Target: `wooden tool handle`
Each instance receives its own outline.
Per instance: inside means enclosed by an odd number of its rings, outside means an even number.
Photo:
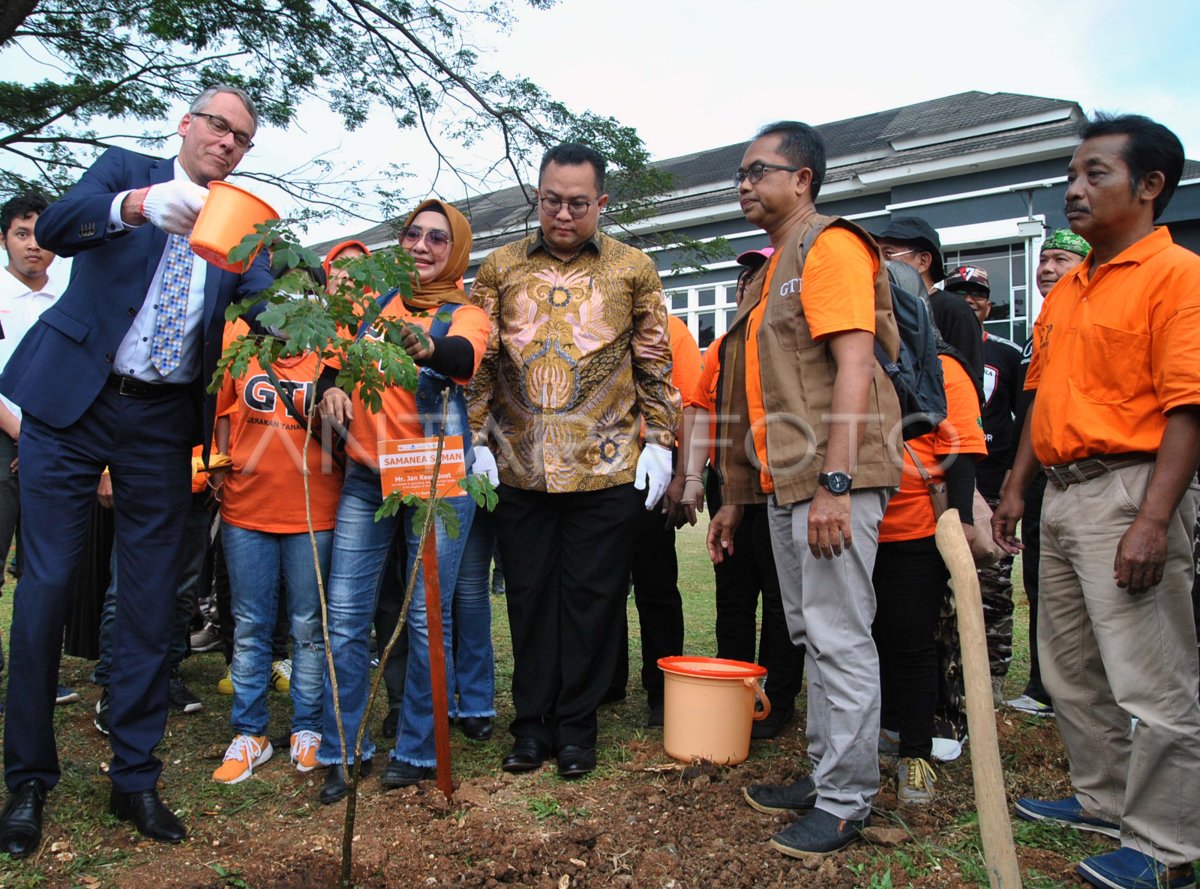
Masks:
[[[986,867],[992,889],[1019,889],[1022,883],[1013,840],[998,746],[980,589],[974,561],[956,509],[948,509],[937,521],[936,543],[951,576],[950,583],[955,599],[963,666],[973,779]],[[977,533],[991,532],[980,528]]]

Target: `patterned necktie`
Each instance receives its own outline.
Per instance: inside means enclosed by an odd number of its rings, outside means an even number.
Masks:
[[[150,355],[151,363],[164,377],[178,367],[182,357],[183,335],[190,291],[192,264],[193,255],[186,237],[170,234],[165,253],[166,259]]]

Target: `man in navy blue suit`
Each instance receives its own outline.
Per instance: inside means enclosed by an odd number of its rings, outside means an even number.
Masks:
[[[152,752],[164,735],[167,708],[168,653],[184,530],[190,499],[190,459],[193,445],[211,436],[214,401],[203,393],[221,349],[224,310],[231,300],[252,297],[273,282],[264,254],[240,277],[193,257],[185,242],[212,181],[226,178],[251,146],[258,119],[251,99],[239,90],[221,85],[202,92],[177,126],[183,142],[175,159],[158,159],[115,148],[104,153],[65,197],[40,214],[35,232],[39,243],[57,254],[76,257],[68,289],[27,334],[0,376],[0,391],[24,409],[19,445],[24,570],[15,594],[4,744],[5,780],[11,794],[0,818],[0,852],[23,858],[41,844],[43,800],[60,778],[52,718],[70,576],[81,557],[92,497],[103,468],[110,468],[115,498],[119,589],[110,690],[112,812],[155,840],[177,843],[187,835],[184,825],[159,799],[156,786],[162,765]]]

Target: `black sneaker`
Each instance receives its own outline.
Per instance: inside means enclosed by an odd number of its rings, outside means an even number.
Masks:
[[[186,686],[179,672],[178,667],[173,667],[170,673],[169,680],[168,699],[170,707],[174,710],[187,714],[198,712],[203,709],[203,703]]]
[[[770,846],[790,857],[802,857],[806,855],[827,855],[838,851],[860,839],[862,830],[870,824],[870,815],[858,820],[842,819],[819,808],[814,808],[808,815],[773,836],[770,841]]]
[[[102,689],[101,695],[95,706],[94,726],[102,735],[109,736],[108,720],[109,706],[109,691],[106,685]]]
[[[753,784],[743,788],[743,795],[750,806],[756,810],[765,814],[776,814],[813,809],[816,805],[817,795],[814,781],[811,776],[805,776],[790,784]]]

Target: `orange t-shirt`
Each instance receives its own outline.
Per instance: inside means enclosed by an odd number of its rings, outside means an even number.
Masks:
[[[425,437],[413,393],[398,385],[383,389],[381,413],[371,413],[356,390],[353,396],[353,417],[350,423],[346,454],[359,463],[377,469],[379,465],[379,442]],[[490,326],[487,313],[475,305],[461,305],[454,311],[447,335],[463,337],[472,345],[474,356],[473,372],[477,369],[486,349]],[[417,313],[405,306],[401,298],[397,297],[388,302],[381,316],[411,322],[428,331],[438,310]],[[379,329],[373,327],[364,337],[378,337],[382,335]],[[470,380],[466,378],[454,381],[464,385]]]
[[[227,374],[218,398],[218,415],[230,415],[230,457],[234,464],[222,488],[222,520],[241,528],[279,534],[302,533],[308,531],[302,470],[306,430],[288,412],[256,358],[251,360],[244,376],[236,380]],[[307,460],[314,530],[329,530],[334,526],[343,473],[337,463],[323,451],[316,428],[308,445]],[[283,386],[291,390],[294,406],[301,417],[317,376],[318,356],[308,353],[302,356],[278,360],[272,368]]]
[[[680,392],[683,407],[696,406],[697,402],[694,399],[696,384],[701,375],[702,361],[700,350],[686,323],[676,316],[670,314],[668,321],[670,345],[672,356],[672,382]]]
[[[709,449],[709,463],[716,465],[716,443],[714,433],[716,429],[717,405],[717,392],[720,376],[720,347],[726,335],[722,334],[711,343],[704,354],[701,371],[692,395],[691,403],[707,411],[710,418],[710,437],[714,437]]]
[[[804,314],[814,340],[818,342],[833,334],[854,330],[875,333],[875,302],[874,281],[879,268],[877,257],[855,233],[845,229],[831,227],[816,238],[804,263],[801,300]],[[757,457],[760,463],[760,484],[764,492],[770,493],[774,490],[768,467],[765,415],[758,350],[758,336],[770,292],[771,283],[780,253],[776,251],[771,260],[764,280],[761,300],[750,313],[746,325],[746,381],[748,412]]]
[[[1056,465],[1096,455],[1158,451],[1166,425],[1165,413],[1179,406],[1200,404],[1200,257],[1174,244],[1167,229],[1161,226],[1097,269],[1089,281],[1087,260],[1066,274],[1051,291],[1034,326],[1031,361],[1024,388],[1037,390],[1031,423],[1032,445],[1043,465]]]
[[[940,358],[943,371],[947,401],[947,418],[934,431],[907,441],[935,482],[944,480],[942,461],[947,458],[964,459],[987,457],[987,449],[976,386],[959,362],[943,354]],[[932,536],[937,528],[928,488],[915,467],[907,451],[902,450],[904,461],[900,488],[889,502],[880,527],[879,539],[880,543],[912,540]]]

